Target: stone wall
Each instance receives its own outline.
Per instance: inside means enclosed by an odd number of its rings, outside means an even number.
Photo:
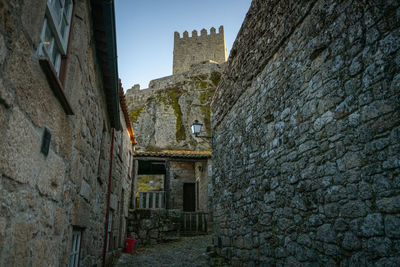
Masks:
[[[191,65],[199,63],[203,61],[210,60],[214,61],[217,63],[222,63],[226,61],[227,57],[227,52],[225,44],[224,29],[221,25],[217,34],[216,30],[213,26],[210,30],[210,34],[208,34],[206,29],[202,29],[199,36],[196,30],[192,30],[192,34],[191,38],[186,30],[183,34],[182,39],[177,31],[174,34],[173,68],[173,74],[176,74],[189,71]]]
[[[170,208],[175,209],[183,210],[183,187],[184,183],[195,183],[198,194],[196,192],[196,211],[208,212],[212,209],[209,205],[209,201],[211,197],[209,193],[209,185],[211,180],[208,174],[208,170],[212,160],[204,161],[170,161],[170,170],[171,174],[170,187]]]
[[[209,185],[211,180],[209,179],[208,170],[208,164],[211,164],[211,160],[208,161],[200,162],[196,162],[194,166],[196,185],[199,189],[198,190],[199,194],[198,195],[199,200],[196,200],[198,204],[198,210],[201,211],[207,212],[211,210],[211,206],[210,208],[208,201],[212,197],[209,193]]]
[[[178,210],[163,210],[131,210],[129,214],[128,223],[128,228],[129,236],[135,238],[139,240],[139,246],[144,245],[153,245],[159,243],[171,241],[179,239],[180,235],[180,228],[181,212]]]
[[[285,266],[313,265],[332,266],[400,266],[400,98],[400,10],[398,1],[282,1],[254,0],[235,42],[212,107],[214,136],[213,169],[215,235],[222,241],[222,254],[238,265],[246,263]]]
[[[150,88],[141,90],[137,87],[127,90],[127,100],[131,121],[136,134],[138,143],[137,148],[140,150],[154,151],[165,149],[206,150],[210,148],[209,143],[199,138],[195,138],[191,132],[190,126],[196,119],[203,124],[203,130],[202,135],[210,135],[211,131],[210,118],[210,105],[211,99],[219,82],[223,66],[207,61],[192,67],[190,71],[180,74],[164,77],[150,82]]]
[[[68,266],[73,229],[82,230],[81,266],[100,266],[104,239],[108,171],[110,162],[111,132],[110,123],[100,70],[94,45],[90,1],[75,1],[75,11],[70,43],[64,93],[74,111],[74,115],[67,115],[52,91],[47,78],[39,63],[37,51],[46,8],[46,1],[0,1],[0,211],[0,266]],[[52,133],[48,156],[41,153],[42,138],[45,126]],[[126,153],[131,147],[126,141],[126,129],[122,128],[122,136],[125,153],[121,158],[125,163]],[[125,170],[115,176],[114,184],[118,184],[127,178]],[[121,198],[120,191],[114,188],[113,193],[118,202]],[[128,165],[124,164],[115,169],[124,169]]]
[[[128,133],[122,109],[120,109],[120,120],[123,127],[121,131],[116,132],[114,142],[113,168],[111,188],[110,209],[112,212],[112,230],[110,244],[111,250],[114,250],[123,248],[125,244],[125,239],[127,236],[126,230],[129,206],[131,199],[133,160],[131,142]]]
[[[179,162],[171,161],[170,164],[171,177],[170,184],[170,189],[171,191],[170,196],[171,208],[176,209],[183,210],[183,183],[194,183],[196,182],[194,165],[195,167],[195,162]]]

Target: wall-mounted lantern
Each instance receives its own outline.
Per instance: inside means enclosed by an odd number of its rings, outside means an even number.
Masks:
[[[194,134],[196,138],[201,138],[205,140],[210,139],[211,141],[211,147],[213,147],[213,136],[201,136],[199,135],[201,131],[202,127],[202,124],[197,121],[199,120],[195,120],[193,124],[191,126],[192,134]]]

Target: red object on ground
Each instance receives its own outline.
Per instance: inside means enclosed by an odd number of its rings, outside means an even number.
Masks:
[[[127,253],[131,253],[133,252],[136,241],[136,239],[132,238],[126,238],[125,241],[125,251],[123,252]]]

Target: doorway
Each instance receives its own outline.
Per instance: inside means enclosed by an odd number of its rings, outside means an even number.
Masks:
[[[196,204],[195,187],[195,183],[184,183],[183,186],[183,211],[188,212],[194,212],[195,210]]]

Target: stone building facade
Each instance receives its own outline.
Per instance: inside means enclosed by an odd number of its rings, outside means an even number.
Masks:
[[[176,74],[189,71],[191,65],[199,63],[203,61],[211,60],[217,63],[222,63],[227,61],[227,51],[225,43],[224,29],[221,25],[217,34],[216,30],[213,26],[210,30],[210,34],[208,34],[206,29],[202,29],[199,36],[196,30],[192,30],[192,34],[191,38],[186,30],[181,38],[178,32],[174,33],[173,67],[173,74]]]
[[[109,204],[110,212],[109,217],[110,223],[108,242],[109,250],[114,253],[110,253],[109,258],[120,252],[125,245],[128,213],[131,203],[131,194],[134,170],[133,167],[134,162],[132,145],[136,144],[135,134],[133,132],[130,122],[124,92],[120,81],[119,87],[120,105],[120,113],[121,130],[116,132],[114,136],[113,162],[112,167],[112,172],[110,188],[110,199]],[[106,204],[103,208],[107,208]]]
[[[134,206],[129,215],[128,227],[129,235],[137,237],[142,244],[154,244],[160,242],[164,242],[178,239],[181,234],[203,234],[209,230],[211,215],[211,196],[212,188],[210,188],[211,172],[211,151],[177,151],[165,150],[160,152],[146,151],[136,151],[134,154],[134,165],[133,180],[137,181],[139,175],[158,175],[163,176],[163,186],[161,190],[148,192],[144,191],[139,191],[136,183],[132,192],[134,192],[133,199]],[[189,226],[189,220],[193,221]]]
[[[224,257],[231,259],[232,265],[295,266],[400,266],[400,260],[400,68],[400,9],[398,1],[282,1],[254,0],[233,46],[226,70],[218,88],[212,106],[212,123],[215,139],[213,162],[215,243]]]
[[[124,224],[122,218],[126,211],[127,203],[130,192],[129,159],[134,141],[126,110],[120,103],[117,76],[113,1],[70,1],[59,1],[61,6],[54,5],[55,1],[0,1],[0,246],[0,266],[78,266],[101,266],[103,262],[103,251],[105,247],[107,205],[111,207],[107,253],[120,247]],[[57,19],[63,16],[66,20],[66,25]],[[106,197],[110,191],[110,206]],[[111,152],[112,142],[115,149]]]

